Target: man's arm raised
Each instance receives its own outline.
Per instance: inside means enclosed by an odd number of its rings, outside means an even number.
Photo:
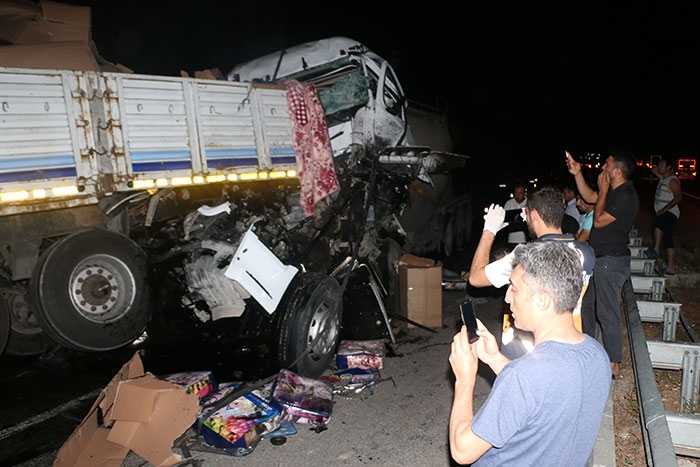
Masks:
[[[496,235],[500,230],[509,224],[505,221],[505,212],[504,208],[498,205],[491,204],[484,218],[484,229],[473,258],[469,274],[469,283],[475,287],[486,287],[492,285],[485,273],[485,268],[489,263],[490,254]]]
[[[566,151],[567,166],[568,170],[572,175],[574,175],[578,190],[582,197],[586,202],[591,204],[596,203],[598,196],[598,192],[589,187],[581,171],[581,164],[573,159],[573,157]]]

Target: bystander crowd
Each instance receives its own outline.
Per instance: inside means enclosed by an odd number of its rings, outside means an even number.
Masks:
[[[581,297],[585,293],[595,262],[594,250],[588,245],[574,240],[573,235],[562,233],[561,225],[564,214],[563,198],[560,190],[550,186],[545,186],[531,193],[526,202],[526,220],[530,235],[537,242],[562,242],[575,249],[580,257],[584,270],[583,285],[580,291]],[[470,269],[469,282],[473,287],[481,287],[494,286],[498,288],[508,284],[513,267],[513,252],[500,259],[489,263],[490,253],[497,233],[508,224],[504,220],[505,210],[497,205],[492,205],[485,217],[484,230],[475,251]],[[531,349],[534,344],[534,338],[531,333],[512,326],[511,314],[505,313],[504,319],[501,351],[511,358],[516,358]],[[573,318],[578,330],[582,330],[581,313],[581,306],[579,302],[573,310]]]

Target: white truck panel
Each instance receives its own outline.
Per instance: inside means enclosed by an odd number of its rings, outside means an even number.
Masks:
[[[211,175],[219,176],[212,181],[237,180],[236,174],[271,170],[277,177],[295,173],[296,163],[285,88],[221,81],[125,74],[0,68],[0,215],[42,210],[42,204],[52,209],[96,202],[95,195],[148,187],[150,182],[154,188],[182,182],[200,183]]]

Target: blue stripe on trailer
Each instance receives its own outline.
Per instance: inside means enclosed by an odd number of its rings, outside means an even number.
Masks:
[[[132,163],[132,165],[134,172],[149,172],[173,170],[186,169],[191,169],[191,162],[188,160],[184,161],[168,161],[154,162]]]
[[[137,162],[149,162],[165,160],[178,160],[187,159],[189,162],[190,156],[190,150],[141,150],[137,151],[131,151],[131,157],[132,163]]]
[[[257,157],[238,157],[234,158],[207,159],[207,167],[214,169],[221,169],[231,167],[250,166],[257,167],[258,161]]]
[[[49,167],[75,166],[75,162],[73,154],[62,154],[60,155],[41,155],[25,157],[0,158],[0,170],[25,169],[36,168],[41,169]]]
[[[48,179],[57,178],[76,177],[76,169],[73,167],[67,167],[65,168],[47,169],[26,171],[8,172],[0,173],[0,183],[5,183],[23,181],[43,180]]]
[[[296,157],[282,156],[272,156],[271,159],[272,164],[278,165],[279,164],[292,164],[296,163]]]
[[[206,155],[208,160],[212,158],[223,158],[251,156],[257,156],[257,151],[254,147],[252,148],[244,148],[210,149],[206,149]]]
[[[295,151],[293,147],[271,147],[270,150],[270,154],[271,156],[278,155],[295,155]]]

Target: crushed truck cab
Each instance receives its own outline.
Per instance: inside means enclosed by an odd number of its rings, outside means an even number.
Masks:
[[[389,310],[397,299],[395,262],[404,250],[420,254],[441,248],[448,254],[468,238],[471,208],[468,195],[457,194],[449,171],[464,164],[466,157],[453,154],[446,132],[445,116],[410,106],[390,64],[352,39],[332,38],[287,49],[233,68],[227,81],[105,72],[0,68],[0,202],[1,312],[11,322],[6,351],[18,354],[40,353],[54,342],[82,351],[104,351],[128,345],[146,331],[155,342],[173,340],[190,326],[210,332],[234,332],[243,339],[272,341],[273,355],[281,366],[292,366],[305,375],[322,373],[337,345],[342,317],[342,294],[357,264],[369,267]],[[339,189],[316,204],[313,216],[305,216],[300,206],[297,158],[288,101],[288,80],[295,80],[314,87],[322,103]],[[244,260],[242,252],[256,250],[266,261]],[[274,271],[268,284],[261,278],[265,271]],[[427,141],[445,143],[440,147],[428,147]]]

